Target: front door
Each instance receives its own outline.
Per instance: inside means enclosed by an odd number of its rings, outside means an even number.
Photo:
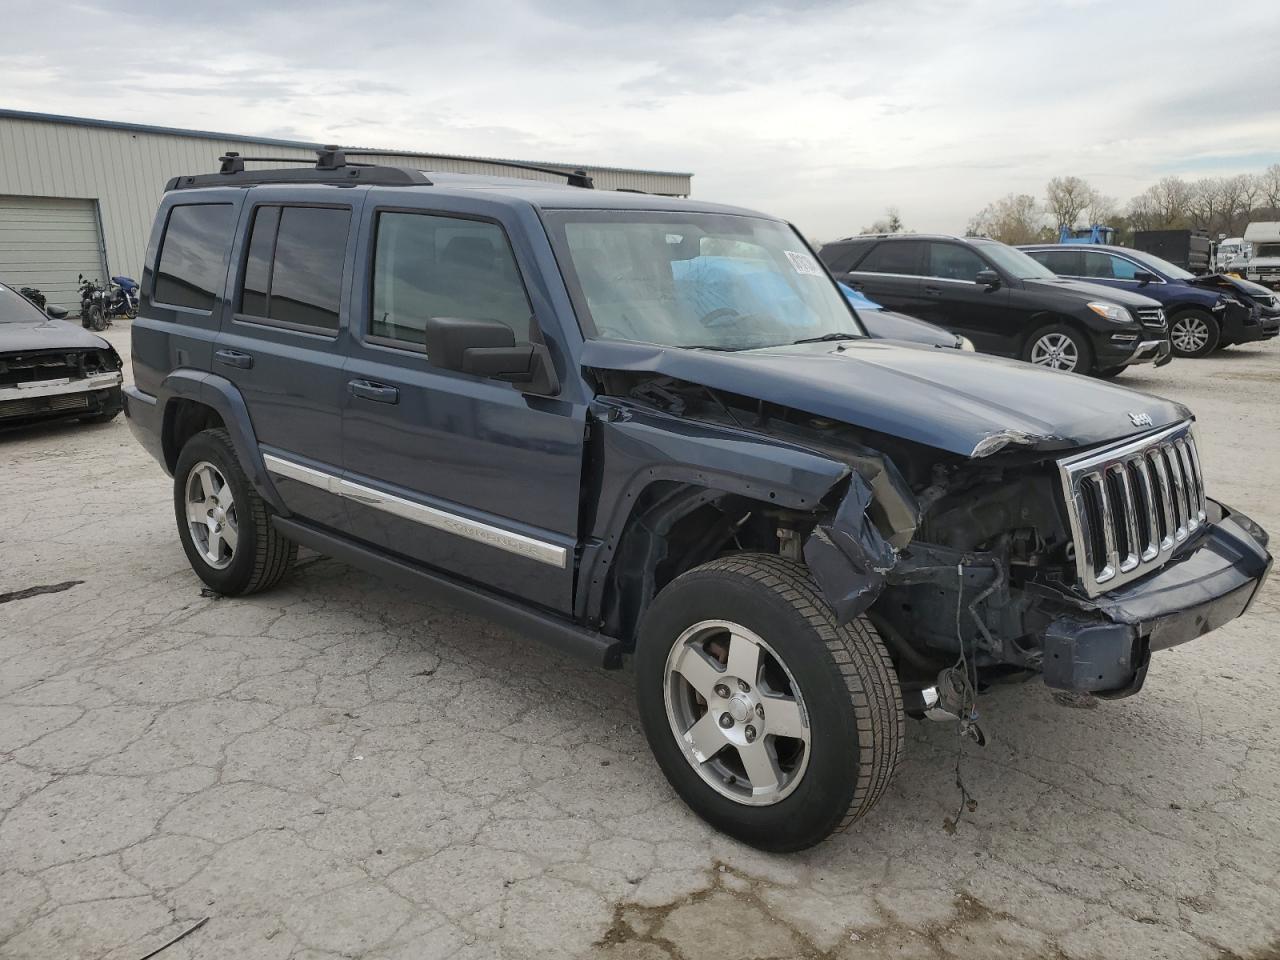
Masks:
[[[584,406],[546,397],[527,395],[511,384],[429,366],[423,341],[425,318],[435,316],[498,320],[512,327],[518,343],[540,338],[538,325],[507,230],[498,220],[389,208],[370,208],[365,214],[363,263],[367,272],[355,339],[344,375],[343,438],[347,501],[353,534],[369,543],[458,577],[564,612],[571,610],[585,423]]]
[[[1006,284],[992,287],[976,282],[978,271],[993,268],[966,243],[947,241],[929,241],[927,245],[927,256],[922,284],[924,305],[919,317],[968,337],[979,351],[995,354],[1015,355],[1023,333],[1021,320],[1010,310],[1010,292]]]

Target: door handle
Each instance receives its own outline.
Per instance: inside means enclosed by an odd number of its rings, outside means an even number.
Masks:
[[[218,362],[230,366],[243,369],[247,369],[252,368],[255,359],[250,355],[235,350],[225,349],[221,349],[214,352],[214,359]]]
[[[367,380],[357,379],[349,382],[348,386],[350,392],[353,396],[381,403],[398,404],[399,392],[397,387],[372,382]]]
[[[935,285],[925,285],[923,289],[926,294],[930,296],[942,296],[942,288]]]

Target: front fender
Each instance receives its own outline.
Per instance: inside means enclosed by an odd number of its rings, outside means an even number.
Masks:
[[[229,435],[243,470],[259,495],[279,514],[289,516],[288,511],[275,488],[265,467],[246,404],[237,387],[230,380],[212,373],[193,370],[176,370],[164,379],[157,394],[157,404],[163,411],[162,433],[165,463],[172,474],[179,453],[173,440],[174,423],[180,400],[188,400],[209,407],[219,415]]]
[[[599,464],[597,507],[581,557],[577,613],[592,621],[603,607],[610,563],[618,560],[622,537],[644,492],[655,483],[674,482],[687,485],[689,494],[662,506],[672,517],[727,494],[799,511],[829,514],[829,519],[819,523],[804,546],[804,555],[826,599],[842,623],[864,611],[878,595],[886,574],[897,562],[897,549],[909,541],[918,522],[918,507],[890,463],[859,457],[850,450],[848,458],[742,429],[684,418],[610,399],[593,403],[591,462]]]

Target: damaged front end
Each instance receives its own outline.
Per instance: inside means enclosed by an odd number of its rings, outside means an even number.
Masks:
[[[1255,523],[1205,497],[1189,413],[1163,401],[1061,377],[1086,410],[1124,401],[1128,431],[1111,419],[1091,433],[1082,421],[1055,430],[1043,415],[1014,427],[990,426],[996,410],[966,393],[949,392],[931,407],[932,422],[904,428],[909,402],[894,394],[895,420],[867,412],[865,397],[837,419],[832,385],[807,394],[794,365],[813,375],[843,373],[842,361],[823,356],[752,353],[746,376],[743,358],[626,344],[592,344],[583,359],[599,384],[591,462],[603,464],[598,503],[618,506],[589,520],[594,540],[585,553],[581,614],[623,640],[654,594],[680,573],[727,551],[766,551],[804,561],[840,623],[868,616],[892,652],[909,710],[956,713],[954,682],[957,663],[964,668],[960,688],[1040,675],[1051,688],[1122,697],[1142,687],[1151,651],[1191,640],[1242,614],[1270,569],[1266,535]],[[773,371],[784,371],[786,391],[808,408],[783,403]]]
[[[1044,460],[1004,443],[1004,456],[934,467],[934,483],[917,490],[918,523],[909,544],[893,544],[882,534],[899,535],[876,523],[870,489],[855,483],[830,520],[819,523],[805,545],[805,558],[841,620],[867,612],[893,650],[909,703],[919,713],[934,708],[939,682],[957,661],[964,662],[978,684],[1039,674],[1051,688],[1115,698],[1130,695],[1141,689],[1153,651],[1196,639],[1246,612],[1272,565],[1266,533],[1252,520],[1206,497],[1190,422],[1061,460]]]

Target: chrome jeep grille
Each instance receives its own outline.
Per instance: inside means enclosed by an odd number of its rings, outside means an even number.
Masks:
[[[1079,575],[1086,593],[1092,597],[1142,576],[1162,566],[1177,547],[1206,520],[1206,505],[1202,474],[1190,421],[1145,437],[1059,461],[1059,468],[1069,517]]]
[[[1167,326],[1164,312],[1162,308],[1140,308],[1134,311],[1137,318],[1144,327],[1159,329],[1163,329]]]

